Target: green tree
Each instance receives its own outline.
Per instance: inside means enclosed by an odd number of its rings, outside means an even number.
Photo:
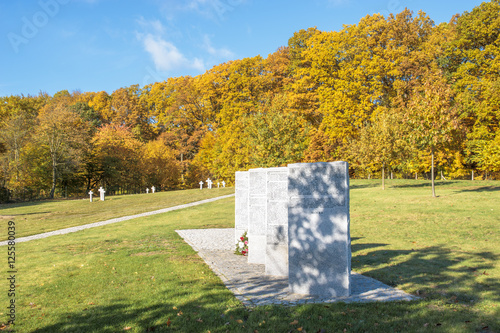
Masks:
[[[54,98],[45,106],[41,110],[38,116],[38,124],[35,134],[35,138],[45,154],[40,158],[49,158],[51,165],[51,187],[49,197],[54,198],[56,187],[63,174],[69,172],[74,172],[81,167],[83,152],[86,148],[86,136],[88,133],[88,123],[69,109],[70,98],[64,94],[57,98]]]
[[[361,129],[359,137],[350,146],[350,150],[354,160],[359,164],[365,168],[373,167],[381,170],[382,189],[385,189],[385,171],[388,166],[398,158],[398,151],[401,144],[398,139],[401,135],[398,131],[398,126],[394,125],[398,123],[397,115],[386,110],[385,112],[381,112],[375,117],[374,121]]]
[[[94,146],[94,155],[99,167],[97,172],[100,174],[102,185],[125,189],[129,191],[139,191],[142,186],[141,154],[143,143],[136,138],[130,128],[122,125],[112,124],[102,126],[93,138],[92,143]]]
[[[270,167],[283,166],[289,163],[296,163],[302,160],[309,143],[309,139],[308,135],[309,127],[306,120],[302,118],[294,112],[286,112],[287,99],[287,95],[276,95],[259,109],[258,113],[249,117],[247,121],[248,125],[246,129],[247,134],[250,139],[248,143],[252,147],[251,164],[258,167]]]
[[[476,7],[470,12],[465,12],[450,23],[450,29],[454,36],[447,41],[445,51],[440,60],[441,65],[452,80],[457,101],[461,104],[464,111],[464,118],[469,129],[468,134],[468,142],[469,162],[478,166],[483,171],[500,171],[491,161],[499,158],[494,156],[496,150],[492,148],[500,133],[500,0],[491,0]]]
[[[406,135],[409,141],[418,148],[426,150],[431,154],[431,166],[432,196],[436,197],[435,188],[435,181],[434,160],[436,151],[441,150],[451,145],[459,143],[463,129],[463,125],[460,118],[460,110],[454,101],[454,93],[444,77],[439,71],[429,71],[426,75],[421,86],[416,87],[408,104],[407,112],[404,119],[407,126],[407,131]]]

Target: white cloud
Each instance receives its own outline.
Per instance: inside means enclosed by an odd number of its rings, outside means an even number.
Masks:
[[[334,6],[335,7],[347,5],[350,3],[350,0],[327,0],[328,5]]]
[[[203,16],[216,22],[224,21],[226,16],[242,4],[246,2],[245,0],[190,0],[183,9],[190,11],[194,11]]]
[[[145,18],[141,16],[138,20],[137,18],[137,23],[146,30],[152,30],[157,34],[163,34],[165,30],[165,29],[162,23],[158,20],[153,20],[149,21],[145,19]]]
[[[228,59],[233,57],[235,54],[228,49],[226,48],[221,48],[217,49],[213,47],[209,36],[208,35],[204,35],[203,41],[203,48],[211,55],[220,58]]]
[[[151,55],[157,70],[162,71],[168,71],[181,68],[189,68],[201,71],[205,70],[203,61],[199,58],[195,58],[192,60],[187,59],[178,49],[174,44],[165,40],[158,36],[150,34],[145,35],[142,39],[146,51]]]

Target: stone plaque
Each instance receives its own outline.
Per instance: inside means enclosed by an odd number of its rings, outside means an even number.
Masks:
[[[267,207],[266,222],[267,228],[266,251],[265,273],[268,275],[281,276],[287,276],[288,274],[288,189],[288,168],[283,167],[279,168],[271,168],[267,169]]]
[[[248,257],[248,263],[265,264],[266,242],[266,208],[267,204],[266,191],[266,168],[249,169],[249,191],[248,214],[248,248],[249,252]]]
[[[248,171],[235,172],[235,244],[239,241],[240,237],[245,233],[243,232],[248,232],[248,215],[249,181],[249,175]]]
[[[294,164],[289,165],[288,184],[288,226],[289,288],[292,293],[338,297],[350,295],[351,250],[350,244],[349,189],[348,162],[319,162]]]

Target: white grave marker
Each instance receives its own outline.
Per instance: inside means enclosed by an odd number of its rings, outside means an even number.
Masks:
[[[203,188],[203,186],[204,182],[202,181],[199,182],[200,188],[201,191]]]
[[[106,192],[101,186],[98,190],[100,193],[100,200],[103,201],[105,200],[105,192]]]
[[[88,194],[90,195],[90,202],[93,202],[93,193],[91,190]]]

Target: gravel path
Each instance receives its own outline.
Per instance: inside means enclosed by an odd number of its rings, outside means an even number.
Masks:
[[[177,230],[178,234],[189,244],[221,279],[225,284],[245,306],[252,307],[262,305],[276,304],[293,305],[309,303],[328,303],[340,301],[348,303],[353,302],[400,301],[416,300],[418,298],[373,279],[354,272],[351,273],[351,296],[335,298],[315,297],[288,293],[288,278],[265,276],[265,266],[260,264],[249,264],[246,257],[234,254],[234,228],[230,229],[211,229]]]
[[[234,196],[235,194],[227,195],[203,200],[181,205],[176,206],[153,211],[139,214],[122,217],[94,223],[62,229],[44,233],[25,237],[21,237],[16,239],[16,243],[26,242],[32,240],[45,238],[56,235],[61,235],[101,226],[133,219],[146,216],[154,215],[177,210],[195,206],[202,204],[207,203]],[[7,245],[7,241],[0,242],[0,246]]]

